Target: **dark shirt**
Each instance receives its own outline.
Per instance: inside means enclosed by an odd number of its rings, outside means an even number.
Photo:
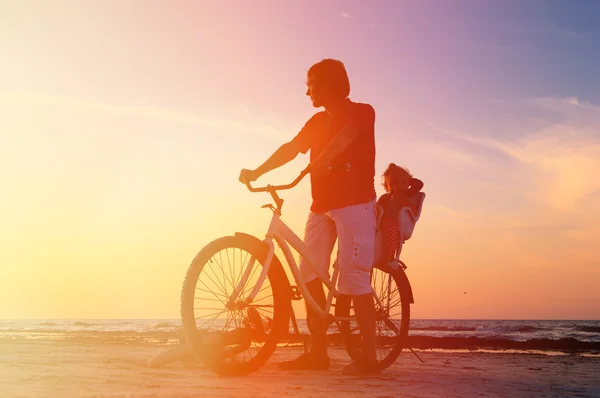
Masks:
[[[311,174],[311,189],[313,201],[311,207],[311,211],[320,213],[349,206],[368,202],[376,198],[374,182],[375,172],[375,145],[374,132],[375,112],[372,105],[352,102],[349,98],[339,113],[332,115],[324,111],[316,113],[305,125],[294,139],[301,153],[305,153],[310,150],[310,162],[314,161],[337,134],[347,126],[355,127],[359,133],[355,141],[342,153],[332,160],[332,170],[328,173],[316,175]]]

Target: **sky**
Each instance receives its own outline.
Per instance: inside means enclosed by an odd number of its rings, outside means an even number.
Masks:
[[[600,2],[581,1],[573,8],[568,1],[303,1],[59,1],[0,1],[0,295],[0,318],[178,318],[180,293],[186,270],[196,253],[211,240],[240,230],[264,238],[271,212],[259,207],[271,200],[266,194],[250,193],[237,179],[240,169],[258,167],[277,147],[291,139],[316,110],[304,94],[307,68],[324,57],[343,60],[351,80],[351,100],[369,103],[376,109],[376,193],[383,193],[379,177],[389,162],[400,163],[425,182],[426,199],[421,217],[402,254],[415,295],[412,318],[547,319],[600,319],[600,177],[600,7]],[[309,179],[284,194],[283,220],[301,236],[310,204]],[[304,154],[281,169],[261,177],[257,183],[288,183],[309,162]]]

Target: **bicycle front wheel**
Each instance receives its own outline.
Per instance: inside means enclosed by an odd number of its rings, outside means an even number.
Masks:
[[[392,365],[406,345],[410,320],[410,293],[401,282],[399,273],[401,270],[388,272],[374,267],[371,276],[371,283],[375,293],[376,321],[376,344],[377,366],[382,370]],[[340,331],[348,352],[353,361],[360,361],[360,354],[361,340],[358,325],[355,317],[353,305],[336,314],[340,316],[352,318],[352,320],[340,321]]]
[[[246,375],[259,369],[269,358],[275,350],[278,341],[288,330],[291,305],[291,289],[285,273],[277,257],[273,257],[267,276],[253,301],[249,304],[244,302],[257,283],[265,262],[268,251],[267,245],[251,235],[239,234],[218,239],[205,246],[194,259],[189,268],[182,288],[181,307],[182,321],[185,337],[191,344],[197,357],[210,369],[220,375]],[[231,299],[237,286],[241,287],[237,298]]]

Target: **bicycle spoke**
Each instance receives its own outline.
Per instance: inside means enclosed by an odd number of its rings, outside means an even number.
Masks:
[[[233,278],[232,264],[228,264],[229,266],[229,274],[231,278],[231,280],[233,291],[235,291],[235,287],[237,287],[233,284],[234,276]],[[233,248],[233,269],[235,269],[235,248]]]
[[[207,292],[212,293],[218,300],[220,295],[222,297],[225,299],[225,301],[221,300],[221,301],[224,306],[226,305],[227,297],[216,293],[211,290],[207,291],[204,292]],[[210,289],[202,280],[198,280],[208,289]],[[199,289],[201,288],[196,287],[196,290],[198,290],[205,291],[201,289]]]
[[[224,311],[224,310],[222,311],[214,318],[213,319],[210,324],[209,324],[207,329],[210,330],[210,329],[220,314],[221,315]],[[202,326],[207,323],[210,321],[206,321]]]
[[[206,277],[210,279],[213,284],[218,287],[226,298],[228,298],[229,297],[226,290],[221,283],[217,284],[207,273],[206,276]],[[213,273],[213,274],[218,281],[218,278],[212,267],[209,267],[209,268]],[[216,263],[216,258],[215,261]]]
[[[251,339],[249,348],[243,349],[239,344],[247,344],[241,340],[237,343],[228,343],[235,351],[238,347],[244,350],[222,359],[228,363],[237,366],[253,360],[267,341],[260,338],[257,342],[252,331],[264,327],[267,337],[271,332],[272,322],[275,312],[274,297],[269,277],[265,278],[252,303],[243,309],[236,307],[226,307],[231,295],[240,284],[250,262],[254,262],[253,268],[245,281],[235,302],[230,304],[242,303],[247,298],[258,282],[259,277],[262,272],[262,264],[248,252],[243,253],[241,248],[231,247],[215,251],[201,270],[196,289],[201,297],[194,297],[194,306],[197,330],[204,329],[220,332],[233,332],[237,330],[247,330]],[[248,310],[252,310],[257,313],[260,321],[254,320],[250,322]],[[219,303],[224,306],[218,309]]]
[[[235,285],[234,287],[233,282],[226,277],[225,271],[223,268],[223,266],[221,266],[223,274],[224,279],[224,283],[225,283],[225,279],[232,287],[232,293],[235,289]],[[228,264],[230,264],[229,250],[227,249],[225,249],[226,256],[228,261]]]
[[[241,281],[242,278],[244,273],[245,267],[248,263],[246,260],[247,260],[248,256],[251,253],[246,252],[246,256],[245,254],[244,259],[242,262],[240,266],[240,272],[235,285],[237,287]],[[240,250],[240,259],[241,257],[241,248]]]
[[[241,296],[242,300],[245,300],[247,291],[252,289],[254,287],[250,287],[247,289],[245,289],[246,285],[247,287],[250,280],[251,281],[256,271],[259,267],[256,266],[256,263],[255,263],[249,277],[245,282],[245,283],[242,287],[242,292],[240,296]]]
[[[212,301],[220,302],[223,303],[223,301],[216,299],[218,300],[206,298],[200,297],[196,297],[193,299],[197,300]]]
[[[394,360],[402,348],[403,340],[403,334],[406,333],[404,322],[404,309],[407,305],[402,300],[400,289],[393,274],[375,268],[370,276],[374,294],[376,298],[375,302],[376,318],[376,358],[384,366],[389,366],[390,360]],[[340,330],[344,336],[348,351],[355,361],[359,352],[360,330],[356,322],[354,306],[352,302],[349,314],[352,320],[340,322]]]
[[[220,262],[213,256],[214,259],[216,264],[218,265],[221,270],[223,274],[223,281],[220,280],[217,274],[212,268],[212,265],[210,268],[213,273],[213,274],[219,283],[226,296],[229,297],[228,291],[227,289],[223,271],[222,260],[220,252],[219,253],[219,257],[221,258],[221,262]]]
[[[224,310],[219,311],[221,312],[213,313],[208,315],[200,316],[196,317],[196,319],[200,319],[205,318],[211,316],[217,315],[217,316],[224,312]],[[194,309],[196,309],[195,307]]]

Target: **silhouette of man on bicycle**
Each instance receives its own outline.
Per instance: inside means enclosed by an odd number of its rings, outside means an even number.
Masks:
[[[374,134],[375,112],[372,105],[354,102],[349,99],[350,85],[344,64],[339,60],[325,59],[311,66],[307,74],[307,93],[315,108],[325,108],[309,119],[297,135],[290,141],[282,145],[262,164],[254,170],[243,169],[240,173],[239,180],[244,183],[254,181],[264,174],[288,163],[300,153],[306,154],[310,150],[310,163],[312,203],[305,229],[304,242],[316,256],[320,266],[328,271],[335,243],[338,239],[337,265],[339,269],[338,289],[340,294],[335,305],[349,307],[352,300],[362,339],[361,359],[344,368],[344,374],[365,374],[376,372],[375,327],[376,317],[370,278],[373,261],[376,226],[375,199],[375,143]],[[324,370],[329,368],[326,334],[327,322],[317,317],[313,310],[307,305],[307,320],[312,339],[310,351],[291,361],[280,363],[280,368],[287,370]],[[302,278],[310,294],[323,309],[327,305],[323,285],[305,260],[301,258],[299,267]]]

